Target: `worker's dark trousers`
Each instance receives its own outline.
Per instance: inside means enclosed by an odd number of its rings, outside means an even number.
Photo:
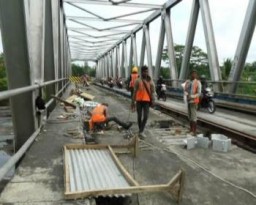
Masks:
[[[130,87],[131,99],[132,99],[134,91],[134,90],[133,86],[131,89]]]
[[[148,102],[142,101],[138,101],[136,102],[137,112],[137,117],[138,121],[139,131],[141,134],[144,130],[145,126],[147,122],[149,111],[150,103]]]
[[[128,125],[125,123],[119,120],[118,118],[114,117],[109,117],[108,119],[107,117],[106,123],[111,122],[109,121],[114,121],[115,122],[119,125],[123,127],[125,129],[127,129]]]

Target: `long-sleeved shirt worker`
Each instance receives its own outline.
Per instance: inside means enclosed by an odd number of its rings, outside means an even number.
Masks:
[[[201,93],[201,82],[199,80],[195,79],[192,81],[187,82],[188,84],[186,85],[187,89],[186,90],[188,94],[188,103],[195,103],[195,99],[200,97]]]

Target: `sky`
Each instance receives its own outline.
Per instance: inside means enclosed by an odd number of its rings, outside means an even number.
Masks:
[[[222,65],[223,61],[228,58],[234,59],[234,57],[240,34],[245,15],[249,0],[209,0],[209,2],[212,20],[215,38],[219,60],[220,65]],[[180,44],[185,45],[192,4],[192,0],[184,0],[174,7],[171,11],[171,21],[173,37],[175,44]],[[158,41],[160,26],[160,22],[159,18],[150,24],[150,34],[153,60],[153,64],[155,63]],[[206,52],[206,47],[205,40],[202,23],[201,14],[200,12],[195,36],[194,45],[198,46]],[[249,62],[256,61],[256,31],[254,33],[246,61]],[[138,55],[140,55],[140,40],[143,32],[138,32],[137,37],[137,43]],[[137,2],[149,3],[153,3],[166,2],[162,0],[141,0]],[[2,42],[0,36],[0,52],[2,52]],[[127,52],[129,54],[129,47]],[[123,11],[119,11],[122,13]]]

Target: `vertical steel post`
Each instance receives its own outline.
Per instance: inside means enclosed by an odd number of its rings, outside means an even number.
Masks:
[[[113,76],[115,79],[116,75],[116,69],[117,71],[116,62],[116,50],[117,49],[113,48],[112,53],[112,66]]]
[[[166,10],[164,11],[166,11],[164,19],[165,23],[165,28],[167,41],[168,55],[169,59],[170,71],[171,76],[172,84],[173,87],[177,87],[178,85],[177,81],[178,77],[177,72],[177,67],[175,53],[174,44],[173,40],[171,24],[170,17],[170,9]]]
[[[201,11],[203,24],[204,32],[206,41],[208,57],[209,61],[210,72],[211,74],[211,78],[213,81],[217,81],[221,80],[221,75],[218,58],[215,40],[210,11],[208,0],[199,0],[200,4]],[[222,87],[218,87],[219,90]]]
[[[141,52],[140,59],[140,68],[144,65],[145,57],[145,51],[146,45],[145,32],[143,28],[143,30],[142,33],[143,31],[142,38]]]
[[[125,73],[124,60],[124,40],[122,43],[122,49],[121,47],[122,50],[120,63],[120,67],[121,77],[125,77]]]
[[[133,49],[133,58],[134,60],[133,61],[135,66],[138,66],[138,61],[137,48],[136,39],[136,35],[134,34],[132,43]]]
[[[50,0],[46,0],[46,6],[45,25],[45,59],[44,57],[45,62],[44,64],[45,68],[44,71],[45,81],[55,80],[54,60],[53,40],[53,36],[52,15],[52,4],[51,6],[52,1]],[[50,96],[55,94],[55,86],[53,85],[51,85],[46,87],[46,94],[47,99],[50,99]],[[49,108],[49,111],[52,111],[54,107],[54,105]]]
[[[31,81],[30,77],[31,71],[29,59],[28,44],[26,35],[27,31],[25,19],[24,2],[25,1],[17,0],[8,1],[4,0],[0,0],[0,22],[1,30],[4,55],[6,68],[7,68],[8,88],[13,89],[31,85]],[[12,117],[15,136],[15,148],[17,151],[32,134],[35,130],[34,105],[32,98],[32,92],[21,94],[10,98],[11,103]]]
[[[117,45],[116,48],[116,58],[117,72],[117,76],[120,77],[121,77],[120,61],[120,52],[119,45]]]
[[[242,72],[248,52],[252,37],[253,36],[256,22],[256,1],[254,0],[250,0],[250,1],[247,8],[246,15],[244,20],[237,47],[231,70],[229,76],[229,81],[234,82],[239,81],[241,76]],[[233,83],[235,84],[231,84],[229,91],[229,92],[233,94],[236,92],[237,88],[237,83]]]
[[[161,16],[161,18],[160,33],[159,37],[157,53],[155,68],[154,73],[154,78],[155,80],[158,79],[161,67],[162,55],[164,43],[165,31],[164,20],[164,16]]]
[[[194,0],[192,6],[190,17],[189,25],[187,33],[186,43],[185,44],[184,55],[182,61],[181,69],[180,71],[179,80],[186,80],[184,79],[188,78],[189,72],[189,68],[190,58],[192,50],[195,33],[198,19],[199,11],[199,0]]]
[[[127,79],[129,75],[128,70],[128,66],[127,51],[127,43],[125,39],[124,44],[124,53],[123,51],[124,55],[124,63],[125,75],[126,80]]]
[[[132,67],[134,62],[133,61],[133,56],[134,52],[133,51],[133,47],[134,35],[132,34],[130,38],[131,38],[130,50],[129,63],[128,71],[129,75],[130,75]]]
[[[144,25],[143,28],[143,29],[145,33],[146,48],[147,54],[148,67],[149,71],[149,75],[152,77],[153,72],[152,57],[151,44],[150,40],[149,27],[149,23],[148,25]]]

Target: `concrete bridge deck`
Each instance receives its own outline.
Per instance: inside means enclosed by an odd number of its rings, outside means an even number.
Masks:
[[[140,184],[150,184],[165,183],[181,168],[186,171],[185,188],[182,203],[184,205],[212,204],[225,205],[252,205],[256,204],[256,169],[255,154],[246,151],[233,145],[230,152],[226,153],[215,152],[210,149],[197,148],[192,150],[187,150],[182,146],[171,143],[171,139],[175,139],[182,136],[174,135],[164,129],[159,132],[160,128],[156,126],[156,121],[163,120],[170,120],[174,122],[176,120],[155,110],[151,110],[146,133],[148,137],[144,142],[140,140],[140,151],[137,158],[133,158],[129,155],[121,155],[120,159],[128,170]],[[71,143],[84,143],[84,139],[77,137],[68,137],[66,134],[68,129],[78,129],[82,130],[82,123],[79,117],[73,119],[61,122],[56,118],[64,112],[63,107],[58,104],[56,108],[51,115],[42,131],[19,165],[14,177],[5,188],[0,197],[0,204],[95,204],[95,200],[82,200],[68,201],[64,200],[64,188],[63,155],[62,148],[64,144]],[[96,96],[95,101],[109,103],[110,114],[116,116],[125,121],[130,121],[134,123],[131,129],[135,134],[138,130],[136,124],[136,114],[129,111],[129,101],[125,98],[121,96],[117,96],[112,93],[94,86],[91,86],[87,92]],[[167,193],[143,193],[124,199],[116,199],[116,202],[110,201],[100,204],[123,204],[158,205],[177,204]],[[94,135],[99,143],[119,144],[128,142],[124,137],[127,132],[116,129],[114,125],[111,130],[104,131],[104,135]],[[230,121],[234,121],[234,117],[230,116]],[[167,134],[169,140],[165,139]]]

